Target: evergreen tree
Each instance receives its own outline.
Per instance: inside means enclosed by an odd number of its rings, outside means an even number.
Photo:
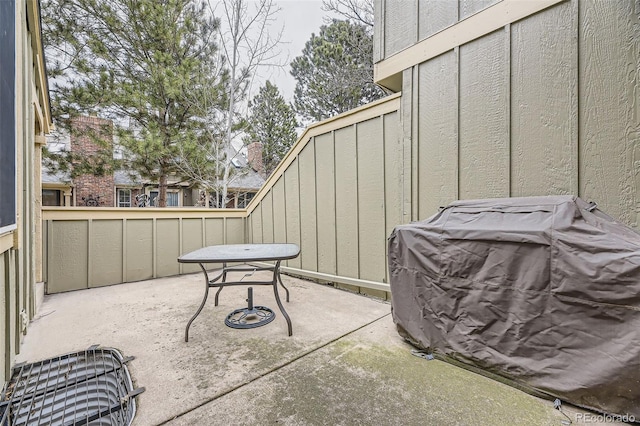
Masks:
[[[247,144],[256,141],[262,143],[262,158],[266,176],[270,175],[297,139],[295,113],[292,108],[281,95],[277,87],[267,80],[265,84],[249,104],[250,110],[250,117],[248,121],[248,134],[244,140]]]
[[[52,108],[56,126],[71,131],[70,122],[75,115],[92,113],[115,120],[117,141],[124,149],[127,166],[159,184],[159,206],[165,207],[168,176],[178,170],[179,155],[200,156],[199,141],[203,132],[203,113],[193,101],[193,93],[206,94],[219,100],[222,108],[225,101],[223,86],[227,75],[216,61],[215,37],[219,23],[207,13],[205,4],[195,0],[47,0],[42,3],[43,35],[51,80]]]
[[[347,21],[333,20],[332,24],[322,26],[319,35],[312,34],[311,39],[306,42],[302,55],[294,59],[291,65],[291,73],[297,81],[294,96],[296,111],[306,119],[317,121],[333,116],[380,98],[384,95],[384,91],[373,83],[373,41],[365,26]]]

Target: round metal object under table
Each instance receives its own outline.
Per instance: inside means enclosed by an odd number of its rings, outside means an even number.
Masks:
[[[234,310],[225,318],[225,324],[229,327],[239,329],[248,329],[263,326],[273,321],[276,315],[274,311],[267,307],[253,305],[253,288],[249,286],[248,290],[247,307]]]

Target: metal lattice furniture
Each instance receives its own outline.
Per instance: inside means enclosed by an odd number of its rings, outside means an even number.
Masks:
[[[219,295],[223,288],[228,286],[249,285],[272,285],[276,302],[288,325],[288,335],[292,336],[292,323],[280,299],[278,291],[278,283],[284,288],[286,293],[286,301],[289,302],[289,292],[282,282],[280,275],[280,265],[283,260],[293,259],[299,255],[300,249],[296,244],[236,244],[234,245],[220,245],[205,247],[179,257],[177,262],[184,263],[197,263],[203,272],[205,280],[205,293],[199,308],[187,324],[185,331],[185,342],[188,342],[190,326],[203,309],[208,297],[209,288],[214,287],[218,289],[215,295],[215,306],[218,306]],[[227,281],[227,275],[231,272],[244,272],[264,271],[271,271],[273,275],[270,281],[251,280],[247,281]],[[218,276],[209,280],[209,275],[204,265],[210,263],[221,263],[223,266]],[[274,262],[274,265],[262,266],[250,266],[249,262]],[[229,263],[241,263],[242,265],[228,266]]]
[[[131,424],[136,412],[135,396],[143,392],[144,388],[134,389],[126,364],[134,357],[124,358],[117,350],[96,345],[86,350],[72,353],[37,362],[17,364],[13,369],[10,381],[5,385],[0,402],[0,425],[120,425],[127,426]]]

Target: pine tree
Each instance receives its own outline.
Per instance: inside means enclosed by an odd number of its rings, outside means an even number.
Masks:
[[[266,176],[270,175],[297,139],[296,128],[297,124],[294,110],[282,97],[277,87],[268,81],[260,88],[259,93],[250,101],[250,116],[248,122],[248,134],[244,139],[245,144],[256,141],[262,143],[262,158]]]
[[[42,3],[43,35],[51,80],[52,110],[58,128],[70,130],[70,123],[75,115],[92,113],[115,120],[117,141],[124,149],[127,166],[159,184],[159,205],[165,207],[168,176],[178,170],[179,155],[200,156],[198,140],[203,132],[203,113],[193,101],[193,93],[218,95],[227,75],[217,62],[215,36],[219,24],[206,10],[205,4],[195,0],[49,0]],[[225,101],[224,96],[219,96],[221,106]]]
[[[365,26],[347,21],[333,20],[332,24],[322,26],[319,35],[312,34],[311,39],[306,42],[302,55],[294,59],[291,65],[291,73],[297,81],[294,96],[296,111],[306,119],[317,121],[333,116],[380,98],[384,95],[384,91],[373,83],[373,41]]]

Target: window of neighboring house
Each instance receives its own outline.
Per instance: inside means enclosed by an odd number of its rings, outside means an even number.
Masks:
[[[129,189],[118,189],[117,191],[118,207],[131,207],[131,190]]]
[[[246,192],[238,195],[238,203],[237,207],[240,208],[246,208],[246,207],[254,197],[255,193]]]
[[[216,203],[216,196],[215,192],[213,192],[209,194],[210,196],[209,207],[212,208],[219,208],[222,204],[222,198],[221,194],[218,194],[217,201]]]
[[[0,1],[0,45],[4,47],[0,48],[0,234],[15,229],[17,222],[16,197],[17,192],[16,161],[16,108],[17,104],[15,90],[17,77],[22,79],[22,75],[16,75],[15,64],[16,60],[15,49],[15,1]],[[19,84],[23,84],[20,79]]]
[[[167,200],[166,207],[179,207],[179,192],[175,191],[167,191]],[[159,198],[159,191],[150,191],[150,198],[152,206],[157,207],[159,203],[158,196]]]
[[[177,192],[167,192],[167,206],[170,207],[178,207],[179,205],[179,193]]]
[[[61,199],[61,191],[52,189],[42,189],[42,206],[62,206]]]

